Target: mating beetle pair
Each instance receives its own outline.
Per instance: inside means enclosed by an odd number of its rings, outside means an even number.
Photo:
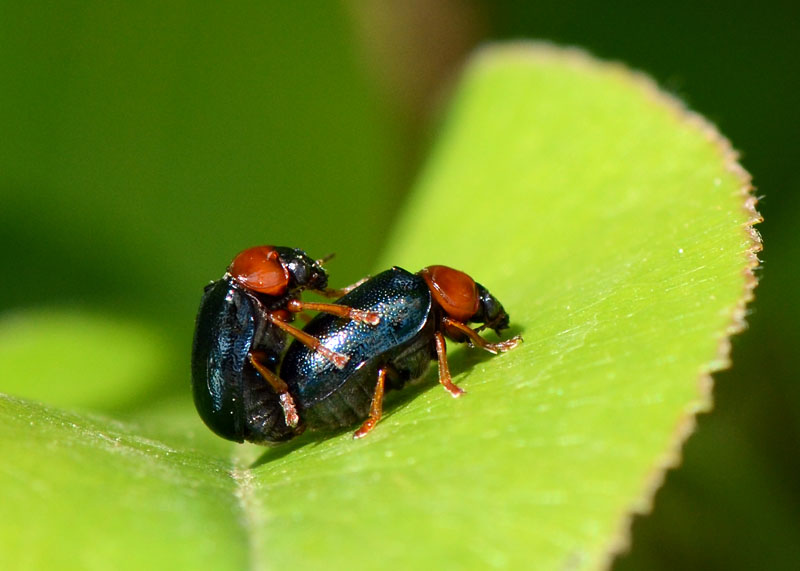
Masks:
[[[231,440],[261,443],[280,442],[291,438],[306,428],[340,428],[364,421],[353,436],[364,437],[381,418],[383,394],[423,375],[432,359],[438,359],[440,384],[455,397],[464,391],[452,383],[446,357],[445,336],[456,342],[468,342],[495,354],[512,349],[521,341],[520,337],[489,344],[477,333],[486,327],[498,332],[508,327],[508,315],[495,297],[465,274],[445,266],[430,266],[415,274],[396,267],[341,290],[327,289],[327,275],[321,264],[298,249],[264,246],[246,250],[235,257],[223,278],[206,287],[197,318],[192,358],[192,378],[195,404],[202,419],[216,434]],[[330,296],[346,294],[333,304],[301,302],[299,296],[305,288]],[[301,331],[289,324],[294,314],[306,309],[321,311]],[[482,324],[476,331],[466,324],[470,322]],[[296,338],[286,352],[289,335]]]

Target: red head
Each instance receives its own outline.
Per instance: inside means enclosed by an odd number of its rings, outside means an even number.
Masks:
[[[277,250],[271,246],[257,246],[242,251],[234,258],[228,269],[228,273],[238,282],[247,289],[264,294],[276,296],[285,293],[289,284],[290,275],[287,268],[282,264]]]
[[[449,267],[440,265],[433,265],[423,269],[419,273],[425,280],[432,293],[433,299],[449,317],[465,323],[470,322],[484,323],[488,327],[497,331],[508,327],[509,319],[507,314],[502,306],[493,295],[480,284],[475,282],[469,275]]]
[[[252,291],[273,296],[281,296],[292,290],[308,289],[321,291],[326,289],[328,277],[320,261],[315,261],[300,249],[277,246],[256,246],[240,252],[234,259],[228,268],[228,274],[242,286]]]
[[[427,267],[420,271],[420,275],[424,278],[432,293],[434,300],[440,305],[447,315],[459,321],[466,322],[478,311],[479,301],[476,283],[470,276],[462,272],[443,265],[434,265]]]

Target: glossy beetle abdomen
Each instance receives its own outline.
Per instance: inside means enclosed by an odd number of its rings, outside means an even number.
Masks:
[[[352,373],[338,389],[322,399],[302,409],[303,418],[307,425],[314,428],[326,428],[330,429],[350,426],[359,422],[368,416],[378,377],[378,370],[386,365],[389,369],[386,390],[402,388],[407,382],[423,375],[430,365],[431,361],[430,341],[427,335],[422,332],[407,342],[378,355],[363,364]],[[423,332],[433,327],[433,320],[426,320]]]
[[[248,354],[254,347],[266,353],[272,369],[277,367],[277,357],[285,345],[285,338],[270,325],[264,323],[254,299],[227,277],[208,286],[203,296],[197,318],[192,356],[192,381],[194,400],[198,412],[205,424],[218,435],[237,442],[248,440],[258,442],[283,440],[291,436],[291,430],[284,424],[281,406],[273,390],[248,361]]]
[[[199,414],[208,427],[224,438],[241,442],[244,438],[243,368],[255,331],[252,302],[225,278],[210,285],[204,293],[197,316],[192,355],[192,381],[194,401]]]
[[[325,314],[319,314],[304,328],[305,332],[317,338],[327,348],[347,355],[350,359],[343,369],[338,369],[318,353],[296,342],[292,343],[283,361],[280,376],[289,386],[305,423],[311,427],[338,427],[351,425],[367,416],[377,379],[378,367],[390,364],[400,356],[424,351],[429,362],[428,337],[420,334],[434,325],[431,318],[432,306],[430,291],[421,277],[395,267],[372,278],[336,302],[357,309],[378,312],[381,316],[380,324],[374,326]],[[408,376],[403,371],[399,377]]]

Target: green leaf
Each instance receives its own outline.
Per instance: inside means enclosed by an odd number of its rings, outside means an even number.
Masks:
[[[493,357],[450,345],[451,370],[467,394],[455,401],[436,385],[433,370],[421,384],[387,398],[387,415],[369,437],[353,442],[349,430],[335,435],[307,433],[286,445],[266,450],[250,445],[236,447],[232,456],[207,443],[205,432],[174,436],[184,417],[180,406],[157,409],[129,424],[64,413],[12,398],[1,400],[0,449],[5,459],[0,482],[15,517],[3,519],[0,568],[21,562],[34,566],[140,568],[144,566],[236,568],[471,567],[598,568],[623,546],[631,511],[645,509],[665,467],[675,462],[696,412],[710,407],[710,372],[727,365],[727,337],[742,326],[744,305],[751,293],[758,240],[751,227],[757,220],[746,174],[737,166],[727,142],[700,118],[691,114],[641,76],[572,51],[522,44],[485,49],[467,67],[435,150],[397,224],[377,270],[394,263],[411,269],[442,262],[469,272],[499,298],[512,316],[512,334],[521,333],[526,341],[511,353]]]
[[[115,421],[71,414],[5,396],[0,399],[0,436],[3,461],[0,465],[4,517],[0,518],[0,567],[6,569],[137,569],[243,568],[247,560],[247,535],[239,520],[236,484],[230,476],[228,462],[188,449],[179,450],[140,436]]]

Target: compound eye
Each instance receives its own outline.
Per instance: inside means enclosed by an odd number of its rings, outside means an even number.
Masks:
[[[281,263],[278,252],[272,246],[258,246],[244,250],[237,255],[229,266],[228,271],[233,278],[247,289],[269,295],[281,295],[287,291],[289,280],[289,272]]]
[[[475,315],[479,307],[479,298],[476,284],[472,278],[463,272],[442,265],[434,265],[423,269],[420,273],[425,280],[432,293],[435,300],[450,317],[459,321],[465,322]]]

